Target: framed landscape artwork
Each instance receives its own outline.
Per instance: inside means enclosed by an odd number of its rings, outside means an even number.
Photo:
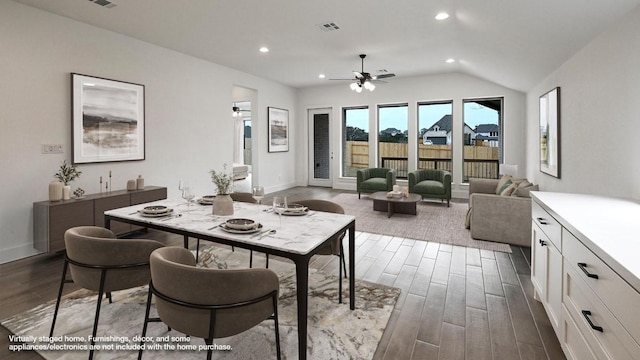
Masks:
[[[268,107],[268,152],[284,152],[289,150],[289,136],[288,131],[289,119],[288,110],[281,109],[272,107]]]
[[[560,88],[557,87],[542,95],[539,101],[540,121],[539,125],[540,135],[540,170],[545,173],[555,177],[560,178]]]
[[[73,164],[141,160],[145,160],[145,128],[144,85],[136,84],[72,73],[72,144]]]

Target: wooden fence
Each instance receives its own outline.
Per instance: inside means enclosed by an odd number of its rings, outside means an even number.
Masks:
[[[464,146],[463,153],[464,157],[463,172],[463,181],[467,181],[469,177],[490,178],[497,178],[499,163],[497,147],[481,146]],[[442,169],[453,172],[452,157],[452,148],[448,145],[428,145],[418,144],[418,169]],[[383,167],[390,167],[396,169],[398,178],[406,178],[408,170],[408,144],[390,143],[380,143],[378,163]],[[362,141],[348,141],[345,150],[345,176],[354,176],[358,168],[369,168],[369,143]]]

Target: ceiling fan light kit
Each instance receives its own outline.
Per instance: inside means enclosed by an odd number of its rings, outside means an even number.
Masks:
[[[361,72],[353,71],[355,78],[353,79],[329,79],[332,80],[346,80],[353,81],[350,85],[350,89],[357,92],[357,93],[361,93],[363,88],[372,91],[377,87],[372,83],[375,81],[384,82],[378,79],[394,77],[396,75],[392,73],[381,74],[379,75],[372,75],[369,73],[364,71],[364,60],[367,54],[360,54],[359,56],[361,60]]]

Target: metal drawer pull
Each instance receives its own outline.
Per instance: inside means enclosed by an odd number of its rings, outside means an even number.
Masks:
[[[597,279],[600,277],[596,274],[593,274],[588,272],[586,268],[588,264],[584,263],[577,263],[578,267],[590,278]]]
[[[539,239],[539,243],[541,246],[545,246],[547,245],[546,242],[541,239]]]
[[[582,313],[584,317],[587,321],[591,327],[593,329],[600,332],[603,332],[603,328],[600,326],[594,325],[589,316],[593,315],[592,314],[589,310],[582,310]]]
[[[545,225],[549,224],[548,223],[544,218],[538,217],[537,220],[540,224]]]

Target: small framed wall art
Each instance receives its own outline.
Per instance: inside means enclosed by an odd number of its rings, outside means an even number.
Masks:
[[[72,151],[74,164],[141,160],[145,160],[145,104],[144,85],[131,83],[72,73]]]
[[[268,152],[285,152],[289,150],[289,115],[288,110],[271,107],[268,107]]]
[[[557,87],[539,97],[539,113],[540,149],[540,171],[560,179],[560,88]]]

